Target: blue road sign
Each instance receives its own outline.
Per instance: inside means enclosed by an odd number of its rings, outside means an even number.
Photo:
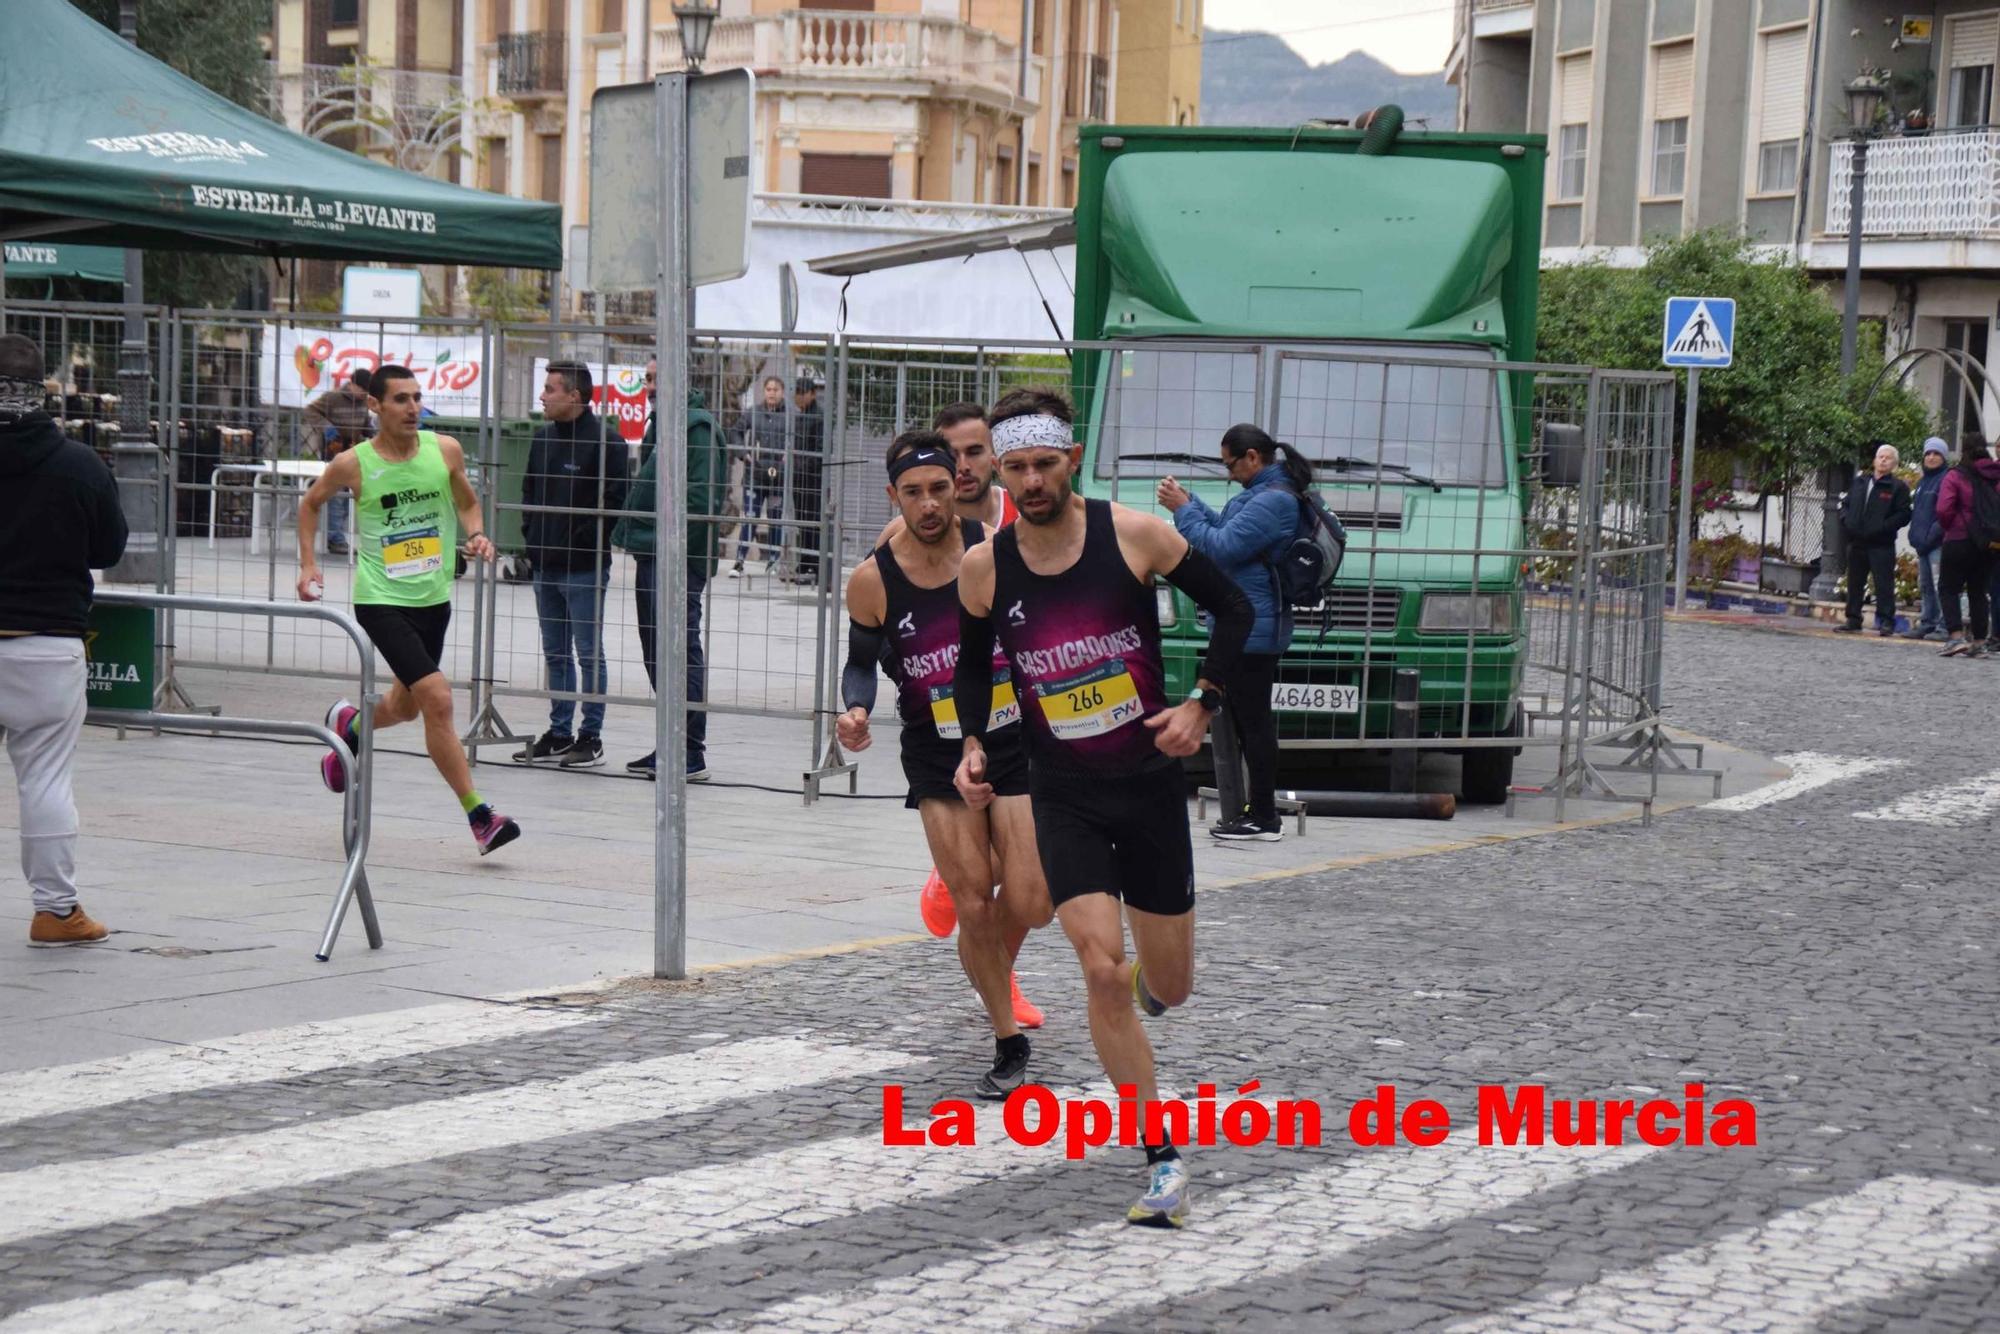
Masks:
[[[1726,367],[1732,364],[1735,305],[1734,299],[1709,297],[1670,297],[1665,306],[1662,359],[1665,365],[1704,368]]]

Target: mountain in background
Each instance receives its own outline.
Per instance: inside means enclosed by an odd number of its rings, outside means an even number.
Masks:
[[[1402,75],[1365,52],[1355,51],[1330,64],[1311,65],[1279,37],[1265,33],[1236,33],[1208,30],[1204,32],[1200,117],[1201,124],[1288,126],[1315,118],[1351,118],[1388,101],[1402,106],[1410,123],[1428,120],[1428,129],[1451,130],[1455,124],[1456,90],[1446,84],[1442,72]]]

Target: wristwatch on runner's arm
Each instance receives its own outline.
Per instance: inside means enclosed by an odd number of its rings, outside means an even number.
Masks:
[[[1187,696],[1188,701],[1198,702],[1206,713],[1212,715],[1220,711],[1224,702],[1223,692],[1217,687],[1205,687],[1198,685]]]

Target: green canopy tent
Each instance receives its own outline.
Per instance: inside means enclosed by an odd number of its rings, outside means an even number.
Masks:
[[[5,0],[0,45],[0,241],[61,239],[64,243],[301,257],[559,269],[562,264],[560,207],[468,189],[398,170],[302,136],[221,97],[131,46],[66,0]]]
[[[116,247],[59,243],[43,240],[6,241],[4,248],[5,270],[7,279],[73,279],[97,283],[122,284],[124,273],[122,250]]]

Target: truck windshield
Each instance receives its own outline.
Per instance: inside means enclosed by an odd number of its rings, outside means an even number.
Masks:
[[[1124,348],[1114,356],[1103,443],[1096,458],[1098,476],[1146,476],[1177,470],[1163,455],[1218,456],[1220,435],[1233,423],[1253,421],[1324,468],[1327,475],[1392,485],[1501,486],[1506,483],[1499,376],[1486,349],[1461,347],[1330,349],[1293,346],[1210,352],[1179,348]],[[1274,422],[1270,388],[1276,385]],[[1426,364],[1398,361],[1399,354]]]

